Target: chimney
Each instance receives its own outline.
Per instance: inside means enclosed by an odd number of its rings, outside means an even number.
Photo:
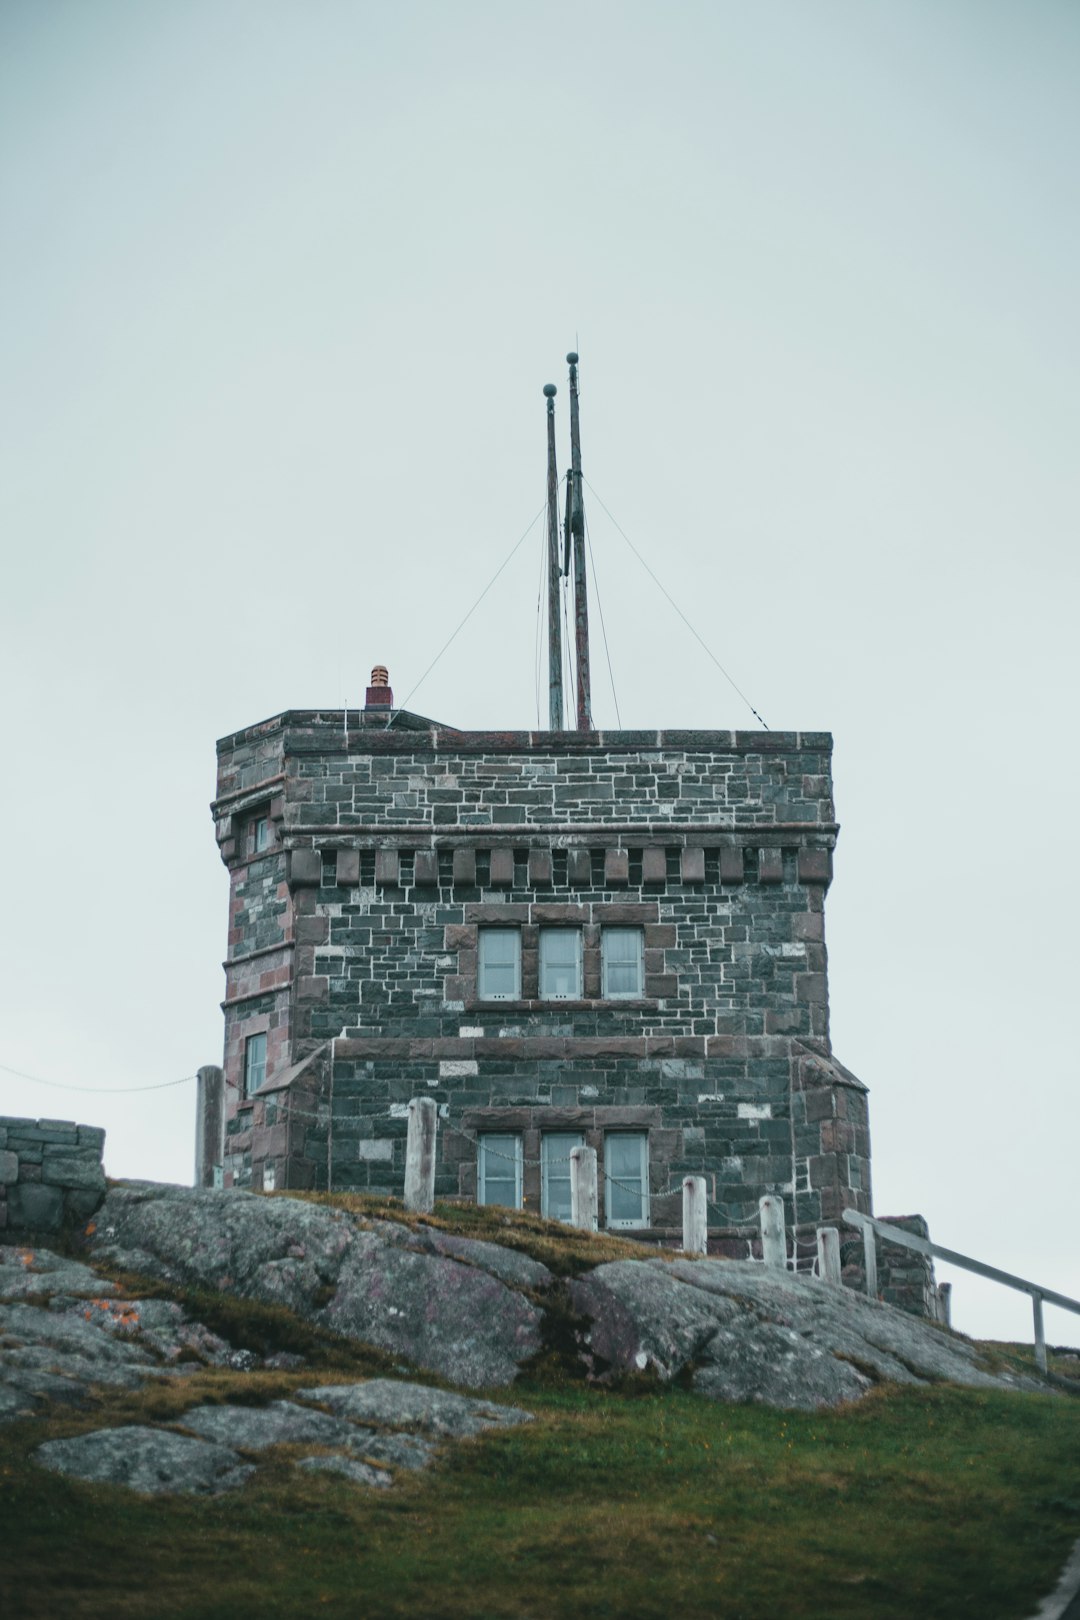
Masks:
[[[365,709],[393,709],[393,692],[389,684],[388,670],[385,666],[377,665],[371,671],[371,682],[366,691]]]

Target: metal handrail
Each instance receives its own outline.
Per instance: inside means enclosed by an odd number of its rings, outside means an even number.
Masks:
[[[1047,1372],[1047,1357],[1043,1319],[1043,1300],[1080,1315],[1080,1302],[1029,1280],[1021,1278],[938,1244],[906,1232],[900,1228],[849,1208],[842,1213],[845,1223],[863,1229],[864,1241],[868,1229],[889,1241],[931,1257],[935,1257],[1016,1290],[1027,1293],[1032,1298],[1036,1363],[1043,1372]]]

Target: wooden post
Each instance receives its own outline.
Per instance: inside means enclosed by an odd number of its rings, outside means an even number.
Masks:
[[[878,1295],[876,1236],[872,1226],[864,1225],[862,1231],[864,1254],[864,1265],[866,1284],[866,1292],[868,1297],[876,1299]]]
[[[688,1254],[707,1255],[707,1201],[705,1176],[686,1176],[683,1180],[683,1250]]]
[[[1043,1316],[1043,1303],[1042,1294],[1033,1291],[1032,1298],[1034,1323],[1035,1357],[1038,1368],[1045,1373],[1048,1368]]]
[[[215,1177],[215,1169],[220,1172],[223,1165],[225,1130],[225,1090],[223,1069],[213,1065],[206,1065],[197,1070],[197,1107],[194,1186],[199,1187],[221,1186],[222,1180]]]
[[[585,1146],[572,1148],[570,1155],[571,1202],[571,1225],[594,1233],[598,1228],[598,1200],[597,1157],[595,1148]]]
[[[429,1097],[413,1098],[408,1105],[408,1118],[404,1194],[405,1209],[422,1214],[430,1213],[434,1204],[435,1156],[437,1124],[437,1106],[435,1100]]]
[[[759,1216],[760,1220],[763,1258],[765,1266],[771,1269],[785,1270],[787,1259],[783,1200],[775,1196],[765,1195],[759,1201]]]
[[[936,1286],[937,1319],[939,1323],[948,1327],[951,1326],[951,1303],[952,1283],[944,1282]]]
[[[817,1242],[819,1273],[820,1279],[836,1286],[842,1285],[839,1237],[838,1231],[832,1227],[818,1227],[817,1232]]]

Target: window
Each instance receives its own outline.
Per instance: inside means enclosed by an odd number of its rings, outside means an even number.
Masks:
[[[480,999],[520,999],[521,948],[519,931],[507,928],[486,928],[478,932],[477,992]]]
[[[541,1142],[541,1213],[545,1218],[567,1222],[571,1219],[570,1153],[573,1148],[584,1146],[584,1137],[579,1133],[552,1133],[543,1135]]]
[[[643,930],[639,928],[611,927],[602,930],[602,994],[605,999],[638,999],[644,995],[643,950]]]
[[[539,937],[539,994],[542,999],[582,999],[582,959],[580,930],[563,928],[542,928]]]
[[[251,1035],[246,1039],[244,1053],[244,1095],[249,1098],[262,1087],[266,1077],[266,1060],[267,1038],[265,1033]]]
[[[251,822],[251,853],[256,854],[265,850],[269,843],[269,819],[265,816],[258,816]]]
[[[500,1205],[520,1209],[522,1200],[522,1137],[515,1135],[484,1134],[478,1138],[477,1202],[482,1205]]]
[[[640,1228],[649,1225],[648,1166],[648,1139],[645,1133],[618,1133],[605,1136],[605,1206],[607,1226],[613,1228]]]

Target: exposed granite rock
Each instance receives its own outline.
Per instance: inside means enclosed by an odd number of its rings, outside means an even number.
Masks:
[[[33,1453],[40,1464],[48,1469],[89,1482],[122,1485],[141,1493],[215,1494],[240,1487],[254,1471],[253,1465],[245,1465],[233,1450],[196,1438],[146,1426],[135,1425],[96,1431],[86,1435],[46,1442]]]
[[[619,1371],[651,1369],[666,1381],[687,1366],[694,1367],[694,1387],[710,1398],[731,1401],[754,1400],[777,1406],[810,1409],[862,1396],[877,1379],[918,1384],[942,1379],[973,1386],[1046,1390],[1042,1380],[1005,1372],[992,1374],[978,1365],[978,1348],[913,1316],[820,1281],[735,1262],[650,1260],[606,1263],[569,1286],[575,1308],[592,1321],[587,1349]]]
[[[514,1425],[533,1421],[532,1414],[516,1407],[501,1405],[413,1383],[382,1379],[373,1379],[360,1383],[306,1388],[296,1392],[297,1398],[319,1403],[338,1415],[357,1421],[375,1423],[397,1428],[411,1428],[442,1437],[464,1438],[489,1428]]]
[[[353,1483],[379,1488],[387,1488],[393,1483],[391,1473],[352,1457],[340,1455],[325,1455],[300,1459],[295,1466],[308,1471],[327,1472],[343,1476]]]
[[[75,1260],[60,1256],[46,1249],[0,1245],[0,1301],[10,1302],[60,1294],[72,1297],[100,1297],[113,1295],[118,1291],[113,1283],[99,1276],[88,1266]]]
[[[259,1451],[278,1444],[313,1444],[330,1447],[351,1445],[358,1436],[352,1425],[338,1418],[280,1399],[264,1408],[226,1404],[200,1407],[184,1413],[177,1421],[203,1438],[248,1451]]]
[[[387,1222],[379,1222],[378,1227],[404,1246],[453,1258],[487,1272],[512,1288],[542,1290],[550,1286],[554,1279],[547,1266],[518,1251],[485,1241],[468,1239],[423,1226],[412,1230]]]
[[[416,1233],[388,1221],[366,1222],[338,1211],[296,1199],[266,1199],[239,1192],[131,1184],[111,1190],[97,1220],[92,1251],[127,1268],[284,1305],[303,1317],[394,1354],[460,1384],[475,1387],[508,1383],[540,1346],[541,1310],[494,1274],[496,1269],[536,1287],[550,1278],[544,1267],[490,1244],[459,1241],[454,1258],[437,1250],[448,1245],[428,1229]]]

